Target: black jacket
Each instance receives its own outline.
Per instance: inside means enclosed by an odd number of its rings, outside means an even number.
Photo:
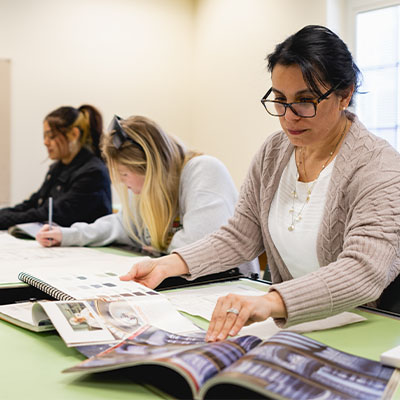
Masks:
[[[46,222],[48,218],[48,197],[53,197],[53,221],[62,226],[67,227],[76,222],[85,222],[90,223],[102,216],[112,213],[110,178],[105,164],[87,149],[82,148],[69,165],[64,165],[59,161],[52,164],[40,189],[27,200],[13,207],[0,209],[0,229],[6,229],[16,224],[31,222]]]

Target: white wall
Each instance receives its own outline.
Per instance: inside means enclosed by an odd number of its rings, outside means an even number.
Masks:
[[[275,0],[198,0],[196,10],[195,95],[193,99],[194,111],[193,139],[196,147],[222,159],[228,167],[238,187],[245,176],[252,157],[268,135],[280,127],[278,119],[269,116],[261,104],[260,100],[270,87],[270,79],[267,71],[265,57],[274,50],[275,45],[305,25],[326,23],[326,10],[325,1],[317,0]]]
[[[266,69],[265,56],[272,51],[276,43],[306,24],[326,24],[326,1],[317,0],[190,0],[0,0],[0,58],[12,59],[11,141],[11,202],[15,203],[25,198],[41,184],[48,165],[42,139],[42,120],[47,113],[61,105],[78,106],[83,103],[92,103],[101,110],[107,122],[115,112],[124,117],[134,114],[143,114],[155,120],[169,132],[181,137],[189,146],[217,156],[225,162],[239,187],[245,175],[252,156],[267,136],[278,127],[278,121],[268,116],[259,102],[271,83]]]
[[[0,189],[0,208],[5,205],[9,204],[10,198],[10,173],[9,175],[10,154],[9,150],[10,146],[10,110],[11,92],[10,88],[11,74],[11,65],[10,60],[0,58]]]
[[[115,112],[124,117],[134,114],[143,114],[156,120],[167,129],[180,135],[188,130],[190,104],[186,101],[191,81],[193,14],[193,2],[184,0],[0,0],[0,58],[12,59],[11,141],[11,199],[13,203],[21,200],[38,188],[48,167],[47,154],[42,143],[42,120],[46,114],[61,105],[77,106],[86,102],[94,104],[102,111],[105,121],[109,121]]]

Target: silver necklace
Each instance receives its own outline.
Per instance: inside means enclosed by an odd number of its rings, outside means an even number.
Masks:
[[[296,183],[299,177],[299,173],[297,172],[295,184],[294,188],[292,192],[292,205],[289,210],[289,214],[291,214],[291,223],[288,228],[289,231],[294,231],[296,224],[302,220],[302,214],[305,207],[309,202],[311,197],[312,192],[322,172],[329,163],[339,144],[342,140],[345,134],[347,126],[347,117],[346,119],[345,126],[343,131],[340,137],[335,146],[324,163],[316,179],[312,182],[310,186],[307,185],[307,195],[305,200],[298,211],[295,210],[295,201],[298,197],[296,189]],[[300,155],[302,159],[303,171],[306,178],[305,163],[304,159],[303,146],[300,150]]]

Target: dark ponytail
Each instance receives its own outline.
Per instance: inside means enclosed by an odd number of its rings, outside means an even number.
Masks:
[[[60,107],[48,114],[45,118],[49,125],[52,131],[59,132],[65,136],[69,130],[76,126],[80,132],[80,144],[90,149],[97,156],[101,159],[101,153],[100,144],[103,131],[103,118],[99,111],[93,106],[87,104],[83,104],[77,109],[73,107],[67,106]]]
[[[89,121],[89,131],[91,140],[85,141],[91,143],[92,150],[97,157],[101,158],[100,140],[103,133],[103,120],[102,116],[98,110],[94,107],[87,104],[79,106],[78,110],[85,114],[87,113]],[[85,145],[85,143],[82,144]]]

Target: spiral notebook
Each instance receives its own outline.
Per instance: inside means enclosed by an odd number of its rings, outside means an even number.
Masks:
[[[133,263],[141,260],[143,258],[135,257],[134,259],[123,256],[114,256],[109,259],[108,254],[100,254],[101,258],[97,260],[86,260],[82,263],[74,264],[69,262],[63,268],[55,267],[53,269],[49,263],[44,263],[39,267],[27,268],[18,274],[18,278],[22,281],[41,290],[55,299],[65,301],[104,298],[109,298],[155,296],[160,295],[157,292],[133,281],[121,281],[118,277],[128,272],[130,267]]]

